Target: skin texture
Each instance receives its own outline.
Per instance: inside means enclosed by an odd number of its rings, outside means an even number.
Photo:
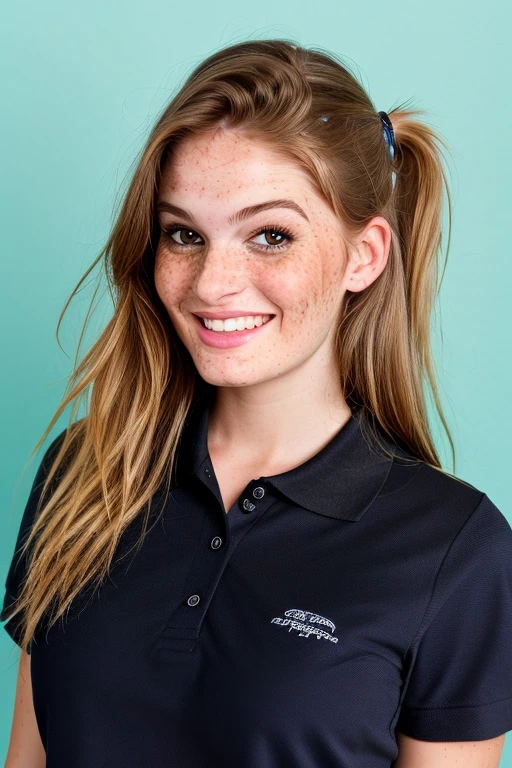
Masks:
[[[209,425],[208,446],[219,475],[227,465],[250,468],[252,477],[286,471],[317,453],[347,421],[351,413],[340,391],[336,363],[332,352],[338,314],[346,291],[362,291],[378,278],[387,264],[391,235],[387,220],[375,216],[347,248],[343,242],[344,226],[311,185],[307,175],[293,163],[276,154],[269,145],[249,140],[235,132],[222,129],[182,141],[164,167],[157,200],[188,210],[192,216],[177,216],[165,211],[158,212],[162,230],[176,224],[183,228],[171,235],[162,234],[157,248],[154,273],[157,292],[202,378],[217,387],[217,397]],[[497,768],[505,736],[481,742],[424,742],[397,733],[399,755],[394,768]],[[233,310],[277,315],[268,328],[246,344],[232,349],[217,349],[202,343],[190,312]],[[244,207],[278,198],[290,198],[302,207],[309,220],[290,210],[275,208],[238,223],[230,223],[228,218]],[[265,252],[257,247],[284,243],[283,249]],[[295,241],[289,242],[280,234],[282,226],[290,230]],[[275,229],[270,233],[260,233],[267,224]]]
[[[188,210],[194,219],[159,212],[160,227],[183,226],[171,236],[162,234],[155,256],[155,288],[202,378],[218,387],[209,432],[209,447],[227,457],[236,454],[239,463],[263,470],[301,463],[327,443],[351,415],[341,392],[332,351],[337,318],[346,289],[361,291],[377,278],[386,265],[391,234],[386,219],[377,216],[365,229],[357,246],[346,254],[342,236],[344,229],[328,204],[316,194],[303,170],[277,156],[266,144],[252,142],[232,131],[221,130],[182,142],[164,168],[158,199]],[[210,347],[200,340],[191,312],[233,310],[276,315],[269,327],[247,344],[227,350]],[[309,221],[290,209],[275,208],[233,225],[227,219],[241,208],[277,198],[291,198],[303,208]],[[290,230],[295,240],[290,243],[279,232],[280,226]],[[264,252],[264,246],[284,243],[282,250]],[[275,227],[278,233],[257,233],[266,225]]]

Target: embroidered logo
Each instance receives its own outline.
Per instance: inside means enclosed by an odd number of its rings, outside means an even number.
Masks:
[[[313,634],[318,639],[323,638],[337,644],[338,638],[332,634],[335,630],[335,624],[328,619],[315,613],[310,612],[297,609],[286,610],[283,616],[287,618],[277,617],[273,618],[270,622],[283,626],[289,626],[289,632],[293,629],[298,631],[300,636],[308,637]]]

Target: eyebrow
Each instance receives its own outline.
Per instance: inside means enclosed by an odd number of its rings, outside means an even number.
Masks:
[[[301,207],[291,199],[275,199],[243,208],[232,216],[228,217],[228,222],[232,224],[240,222],[268,209],[279,208],[286,208],[294,211],[309,222],[307,215]],[[162,201],[157,204],[157,211],[165,211],[181,217],[186,218],[193,222],[194,218],[190,212],[177,206],[171,204],[165,201]]]

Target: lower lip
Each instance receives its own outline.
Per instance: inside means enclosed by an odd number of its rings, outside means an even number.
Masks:
[[[195,321],[198,327],[198,332],[200,339],[210,346],[223,349],[230,348],[242,345],[248,342],[265,329],[271,323],[275,316],[271,318],[265,323],[253,329],[245,329],[241,331],[229,331],[231,332],[222,331],[218,332],[210,330],[203,325],[199,317],[194,315]]]

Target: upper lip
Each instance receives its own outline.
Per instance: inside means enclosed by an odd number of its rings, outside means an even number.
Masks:
[[[272,316],[272,313],[264,312],[255,312],[236,310],[231,311],[215,312],[197,312],[191,313],[200,317],[208,319],[219,319],[224,320],[229,318],[249,316],[260,316],[268,315]]]

